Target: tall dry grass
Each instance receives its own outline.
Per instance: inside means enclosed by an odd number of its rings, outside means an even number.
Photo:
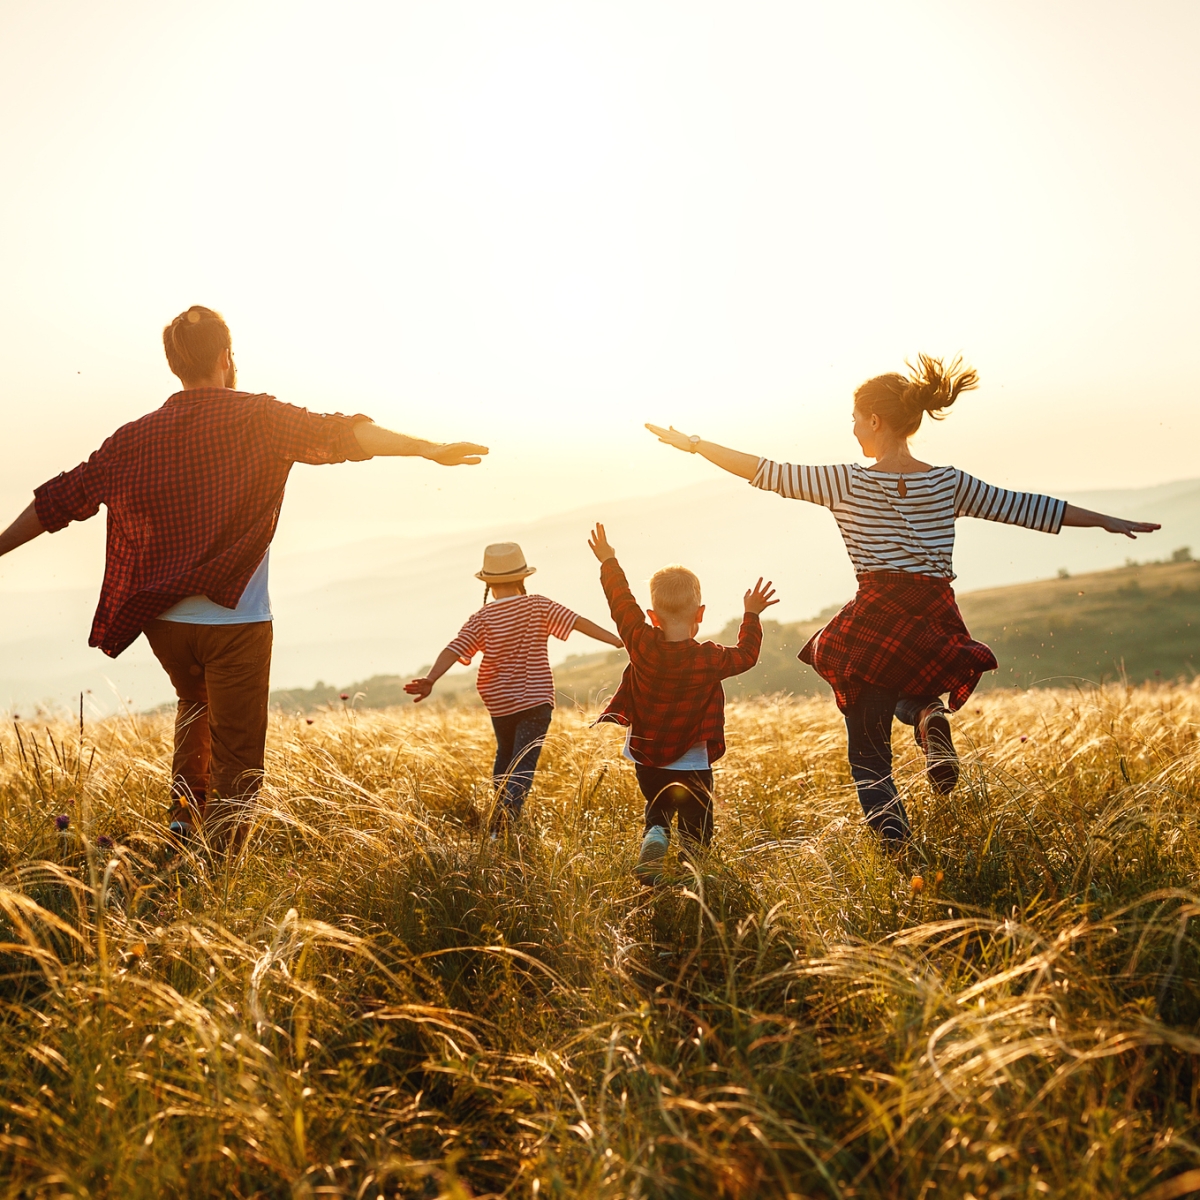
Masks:
[[[520,838],[495,846],[482,835],[492,740],[476,712],[337,713],[274,723],[259,827],[241,860],[168,859],[161,839],[170,730],[162,718],[121,718],[82,731],[70,722],[11,726],[1,738],[0,1196],[57,1196],[1106,1197],[1174,1197],[1200,1185],[1197,894],[1200,688],[989,694],[956,722],[967,770],[952,798],[931,795],[906,730],[897,729],[899,776],[918,836],[907,862],[890,861],[858,818],[837,713],[827,702],[747,703],[731,708],[713,852],[697,874],[648,892],[629,876],[640,833],[640,800],[612,729],[591,729],[582,714],[558,713]]]

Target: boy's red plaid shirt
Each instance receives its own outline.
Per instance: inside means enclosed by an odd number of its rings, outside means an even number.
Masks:
[[[601,580],[615,624],[631,658],[620,685],[598,721],[631,726],[630,752],[637,763],[655,768],[669,765],[701,741],[707,743],[710,765],[724,754],[724,695],[720,680],[748,671],[757,663],[763,633],[758,615],[745,613],[736,648],[692,640],[669,642],[662,631],[649,624],[615,558],[601,564]]]
[[[106,570],[89,642],[114,658],[135,640],[148,622],[186,596],[202,594],[222,606],[234,608],[274,535],[287,478],[294,462],[321,464],[366,458],[354,434],[354,424],[369,419],[361,415],[315,414],[268,396],[208,387],[176,393],[159,409],[118,429],[87,461],[35,489],[35,508],[42,526],[50,533],[96,514],[101,503],[108,507]]]

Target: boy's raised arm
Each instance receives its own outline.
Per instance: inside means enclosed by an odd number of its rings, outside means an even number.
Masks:
[[[612,616],[624,645],[628,647],[639,630],[647,628],[645,613],[636,602],[623,571],[617,561],[615,551],[608,542],[604,526],[598,522],[589,538],[589,547],[601,565],[601,581]]]
[[[754,588],[747,590],[744,596],[744,615],[739,631],[737,647],[719,647],[721,658],[721,677],[725,678],[743,673],[756,665],[761,650],[762,636],[761,614],[766,608],[778,603],[771,580],[764,583],[761,576]]]

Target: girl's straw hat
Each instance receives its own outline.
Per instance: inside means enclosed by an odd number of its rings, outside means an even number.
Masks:
[[[524,553],[518,544],[510,542],[488,545],[485,550],[483,568],[476,574],[476,578],[487,583],[517,582],[534,573],[536,569],[526,565]]]

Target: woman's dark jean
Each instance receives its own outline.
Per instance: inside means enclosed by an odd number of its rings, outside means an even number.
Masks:
[[[851,771],[867,821],[889,846],[905,843],[911,838],[910,824],[892,778],[891,730],[893,717],[910,726],[915,726],[922,710],[939,698],[902,696],[897,690],[864,684],[857,702],[844,712],[848,736],[848,753]]]
[[[543,704],[501,717],[492,717],[497,746],[493,777],[496,794],[495,821],[501,821],[506,817],[515,818],[519,815],[532,784],[541,750],[552,719],[553,707],[549,704]]]

